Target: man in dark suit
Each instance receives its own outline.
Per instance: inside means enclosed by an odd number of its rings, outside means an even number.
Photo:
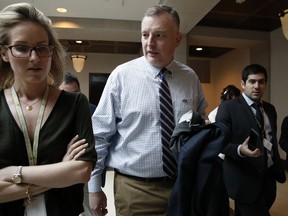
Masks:
[[[261,100],[267,85],[267,71],[263,66],[256,64],[251,64],[244,68],[242,72],[242,78],[241,85],[243,92],[238,98],[221,103],[215,120],[222,122],[228,126],[231,130],[231,136],[227,145],[223,148],[223,152],[226,156],[223,165],[224,179],[229,197],[235,200],[235,216],[269,216],[269,210],[275,201],[276,195],[276,181],[282,183],[286,181],[284,170],[281,163],[278,148],[276,133],[277,128],[276,124],[277,116],[275,108],[273,105]],[[255,144],[258,146],[253,150],[248,145],[250,132],[253,128],[258,134]],[[253,104],[259,104],[260,110],[255,109]],[[262,117],[258,119],[258,114]]]

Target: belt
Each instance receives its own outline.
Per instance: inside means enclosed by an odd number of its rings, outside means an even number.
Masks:
[[[114,168],[115,173],[122,176],[133,179],[144,182],[157,182],[170,183],[174,183],[176,179],[175,178],[171,179],[171,178],[167,176],[161,177],[143,178],[145,177],[131,176],[133,175],[124,174],[115,169]]]

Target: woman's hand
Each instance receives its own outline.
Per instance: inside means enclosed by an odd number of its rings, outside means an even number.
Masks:
[[[67,147],[67,151],[62,160],[63,162],[66,161],[76,160],[79,157],[85,152],[85,149],[88,145],[88,143],[86,143],[86,139],[84,139],[78,140],[78,135],[74,136],[68,145]]]

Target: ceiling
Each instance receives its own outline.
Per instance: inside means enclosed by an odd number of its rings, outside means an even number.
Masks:
[[[244,3],[237,3],[236,0],[222,0],[214,7],[198,22],[196,26],[201,26],[243,30],[248,30],[264,32],[270,32],[282,26],[278,15],[283,9],[288,7],[288,0],[242,0]],[[209,46],[207,47],[203,46],[203,51],[199,52],[194,51],[197,46],[193,45],[189,45],[189,56],[193,57],[216,58],[234,49],[229,47]]]
[[[202,26],[218,27],[249,30],[264,31],[269,32],[276,29],[280,27],[281,25],[278,15],[281,10],[281,6],[288,2],[287,0],[247,0],[240,4],[236,3],[236,0],[221,0],[214,8],[197,23],[197,25]]]
[[[182,33],[187,34],[195,27],[199,26],[229,28],[230,29],[240,29],[267,32],[273,31],[281,26],[278,14],[281,8],[285,3],[288,7],[288,1],[276,0],[247,0],[241,4],[235,3],[242,0],[154,0],[86,0],[82,1],[60,0],[51,0],[47,1],[39,0],[25,0],[32,3],[50,17],[57,32],[61,42],[68,52],[104,53],[137,54],[141,51],[140,34],[140,28],[142,16],[147,8],[159,4],[171,5],[178,11],[181,21],[180,29]],[[195,57],[214,58],[232,50],[233,47],[206,46],[202,54],[193,52],[196,45],[189,43],[189,57]],[[4,8],[7,5],[22,1],[6,0],[1,0],[0,4],[0,8]],[[65,7],[69,11],[64,14],[59,14],[56,10],[57,7]],[[80,46],[75,43],[75,40],[83,40],[83,44]]]

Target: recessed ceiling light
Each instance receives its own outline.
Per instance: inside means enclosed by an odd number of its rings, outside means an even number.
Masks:
[[[56,10],[60,13],[66,13],[67,11],[67,9],[63,8],[57,8]]]
[[[204,49],[202,47],[198,47],[197,46],[196,51],[202,51]]]
[[[82,42],[81,40],[76,40],[75,42],[79,44],[83,43]]]
[[[236,0],[236,3],[241,4],[245,2],[247,0]]]

